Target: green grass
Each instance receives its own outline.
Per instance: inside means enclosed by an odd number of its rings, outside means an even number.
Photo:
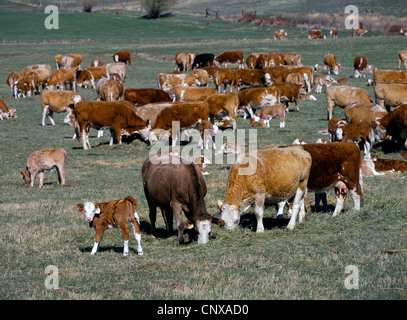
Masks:
[[[331,218],[332,212],[312,214],[291,233],[275,221],[276,209],[270,206],[265,210],[265,233],[256,235],[253,208],[242,217],[242,226],[232,233],[216,226],[207,245],[191,242],[181,248],[176,247],[176,236],[152,238],[149,231],[148,207],[143,193],[140,169],[151,148],[139,140],[110,147],[108,130],[103,138],[96,139],[96,131],[91,130],[90,139],[93,150],[83,151],[79,141],[72,140],[73,128],[62,124],[64,114],[55,114],[56,126],[41,127],[40,97],[14,100],[7,86],[0,86],[0,97],[8,106],[17,108],[18,118],[0,122],[0,299],[286,299],[406,299],[407,286],[406,271],[407,246],[406,173],[364,179],[365,207],[354,212],[351,199],[345,201],[345,212],[337,218]],[[272,41],[271,28],[237,24],[190,16],[177,16],[156,21],[143,20],[136,14],[115,15],[110,13],[61,13],[59,30],[47,31],[42,25],[44,14],[19,12],[11,14],[0,13],[0,62],[1,78],[5,81],[8,72],[21,70],[24,66],[36,63],[49,63],[54,71],[54,54],[83,53],[85,67],[96,57],[107,63],[112,61],[111,55],[118,50],[129,50],[137,57],[129,68],[125,87],[156,87],[156,74],[174,70],[174,53],[182,51],[219,53],[223,51],[241,49],[246,54],[265,51],[299,52],[305,65],[322,64],[323,57],[328,51],[334,53],[344,68],[339,76],[348,78],[349,84],[364,87],[373,98],[373,89],[366,87],[366,79],[351,79],[353,58],[361,54],[366,56],[368,63],[380,68],[395,68],[397,64],[397,51],[405,48],[405,39],[400,37],[371,36],[358,39],[343,37],[337,40],[313,41],[304,38],[297,29],[291,29],[287,41]],[[129,195],[134,196],[139,203],[143,232],[142,237],[144,256],[137,256],[135,249],[135,239],[130,238],[130,256],[122,257],[123,243],[119,230],[106,230],[100,246],[100,252],[95,256],[90,255],[94,234],[76,208],[77,202],[114,200]],[[301,101],[300,112],[288,112],[285,129],[279,129],[278,120],[271,120],[271,128],[257,130],[258,148],[266,148],[274,144],[289,144],[296,138],[304,138],[311,143],[321,136],[318,131],[327,127],[325,94],[317,95],[318,101]],[[46,173],[44,188],[25,188],[20,174],[30,153],[46,147],[64,147],[67,151],[67,186],[56,186],[56,172]],[[206,205],[210,213],[219,218],[216,201],[224,197],[229,165],[225,164],[208,166]],[[357,265],[360,273],[359,290],[347,290],[344,286],[346,265]],[[58,266],[60,277],[58,290],[46,290],[44,268],[49,265]],[[372,151],[385,158],[402,159],[397,153],[384,154],[380,144]],[[97,96],[92,89],[80,89],[79,93],[91,101]],[[248,136],[249,125],[240,117],[238,125]],[[18,28],[12,28],[9,21],[22,21]],[[160,216],[157,225],[162,232],[165,224]],[[343,111],[335,108],[335,116],[343,117]],[[333,204],[334,196],[332,191],[328,200]],[[23,32],[30,25],[31,33]],[[87,38],[96,43],[86,43]]]

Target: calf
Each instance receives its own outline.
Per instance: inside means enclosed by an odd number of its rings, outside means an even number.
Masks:
[[[362,72],[364,72],[364,71],[367,66],[367,61],[365,57],[363,56],[356,56],[354,59],[354,77],[357,78],[358,78],[362,76]],[[365,77],[365,74],[363,73],[363,77]]]
[[[233,131],[236,131],[237,121],[237,111],[239,104],[239,100],[237,94],[231,92],[231,93],[223,93],[214,94],[206,98],[205,102],[206,101],[208,105],[210,118],[212,123],[214,122],[214,119],[219,118],[224,119],[225,117],[229,117],[232,124]]]
[[[138,205],[136,200],[131,195],[124,198],[107,202],[91,202],[79,203],[76,205],[79,211],[85,213],[85,218],[91,228],[95,230],[95,238],[93,247],[90,255],[95,255],[98,250],[100,241],[103,235],[104,231],[108,228],[118,227],[121,231],[124,242],[123,256],[127,256],[129,253],[129,248],[128,244],[129,240],[129,231],[126,224],[130,222],[133,228],[134,235],[137,242],[137,252],[139,255],[143,255],[143,250],[141,246],[141,238],[140,219],[138,213]]]
[[[338,30],[331,30],[330,33],[331,37],[334,38],[338,38]]]
[[[353,123],[340,127],[336,131],[336,140],[346,142],[350,140],[355,141],[361,139],[364,147],[365,158],[370,158],[370,152],[371,144],[374,143],[374,136],[372,133],[371,126],[367,123],[361,122],[359,123]]]
[[[155,227],[157,207],[161,209],[166,225],[167,230],[172,234],[173,228],[173,217],[175,217],[178,231],[177,246],[184,244],[183,232],[185,225],[182,215],[183,211],[189,221],[186,226],[192,226],[198,234],[198,243],[203,244],[207,243],[214,223],[218,224],[223,222],[212,217],[207,211],[204,198],[207,192],[206,184],[203,176],[200,170],[195,163],[183,157],[177,155],[165,153],[163,154],[150,156],[143,164],[142,169],[142,176],[144,191],[149,207],[149,214],[153,236],[156,231]]]
[[[20,78],[20,74],[17,72],[10,72],[7,77],[6,83],[5,84],[9,86],[12,94],[14,97],[14,88],[15,84]]]
[[[357,36],[361,37],[366,33],[369,31],[365,29],[361,29],[357,28],[358,29],[353,29],[353,37]]]
[[[34,152],[30,154],[27,160],[25,171],[21,173],[25,182],[26,186],[30,185],[30,187],[34,187],[34,178],[38,175],[40,180],[39,183],[39,188],[43,187],[44,171],[45,170],[49,171],[55,168],[57,172],[58,176],[58,184],[65,185],[65,164],[67,153],[64,149],[60,148],[50,148],[46,149],[40,150]]]
[[[113,56],[113,61],[117,63],[118,62],[123,62],[123,63],[131,65],[131,55],[129,51],[118,51],[120,52],[116,52]]]
[[[299,147],[290,147],[283,149],[278,149],[258,150],[253,152],[247,153],[243,156],[239,157],[230,170],[229,176],[226,188],[225,201],[218,201],[218,205],[221,210],[221,219],[224,221],[226,230],[233,230],[237,228],[240,219],[240,215],[245,211],[254,203],[255,207],[254,211],[257,219],[257,232],[263,232],[264,228],[263,224],[264,206],[266,199],[274,203],[278,203],[278,216],[282,215],[285,204],[289,199],[294,199],[293,213],[287,227],[291,230],[295,228],[296,220],[299,212],[299,222],[302,222],[305,216],[305,211],[303,210],[304,196],[306,192],[311,166],[311,158],[310,154]]]
[[[168,102],[172,101],[172,100],[168,93],[163,90],[159,89],[149,88],[139,88],[135,89],[131,88],[126,88],[123,95],[124,100],[126,100],[139,107],[150,103],[161,102]]]
[[[328,129],[329,141],[332,142],[338,141],[337,137],[337,133],[338,129],[347,125],[348,124],[346,121],[339,118],[333,117],[328,122]]]
[[[5,103],[1,98],[0,101],[0,120],[12,118],[17,118],[16,111],[17,110],[13,108],[11,109],[8,108]]]
[[[250,88],[240,91],[238,95],[239,103],[239,107],[246,110],[249,114],[251,118],[254,118],[254,114],[253,109],[260,109],[268,105],[273,105],[280,102],[280,92],[278,88],[274,87],[268,87],[266,88]]]
[[[284,104],[280,103],[280,104],[271,105],[261,108],[259,112],[254,117],[254,119],[257,123],[259,120],[263,120],[266,126],[270,127],[269,121],[278,115],[280,123],[280,128],[285,128],[285,113],[286,107]]]
[[[58,113],[63,112],[71,113],[76,103],[77,103],[81,100],[81,96],[75,92],[71,91],[54,91],[44,90],[41,95],[42,120],[42,126],[46,126],[45,121],[47,114],[49,118],[52,125],[55,125],[55,122],[53,118],[53,114],[54,112]]]
[[[325,85],[328,88],[330,86],[334,83],[338,83],[337,82],[333,77],[329,76],[329,75],[325,77],[318,75],[314,75],[313,79],[313,83],[315,87],[315,94],[320,94],[322,93],[322,89]]]
[[[375,155],[371,155],[371,158],[365,158],[362,162],[361,166],[362,172],[364,176],[372,176],[383,175],[387,173],[402,172],[407,172],[407,162],[402,160],[394,159],[382,159]]]
[[[47,87],[48,90],[53,90],[54,87],[61,89],[59,90],[64,90],[64,85],[67,90],[67,85],[69,84],[71,90],[76,91],[76,71],[73,67],[69,69],[65,69],[55,70],[52,75],[48,82]]]
[[[324,57],[323,64],[324,62],[324,67],[328,72],[329,75],[332,72],[337,75],[339,73],[340,65],[341,64],[337,63],[335,55],[334,55],[331,53],[327,53]]]

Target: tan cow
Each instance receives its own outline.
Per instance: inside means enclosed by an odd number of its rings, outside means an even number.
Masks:
[[[206,98],[205,100],[208,104],[209,112],[212,123],[214,119],[221,118],[222,120],[226,117],[229,117],[232,123],[233,132],[236,131],[237,121],[237,111],[239,104],[238,95],[230,91],[230,93],[220,93],[214,94]]]
[[[213,94],[216,94],[217,92],[215,89],[207,87],[193,87],[179,86],[175,88],[175,92],[176,100],[179,101],[191,102],[196,101],[202,100],[202,98],[208,97]]]
[[[328,74],[332,74],[330,73],[332,72],[337,75],[339,73],[340,65],[341,64],[337,63],[336,57],[335,55],[331,53],[327,53],[324,57],[323,61],[324,65],[324,69],[328,71]]]
[[[407,104],[407,84],[376,84],[375,88],[374,88],[376,103],[386,108],[387,112],[391,110],[391,108],[397,107],[403,104]]]
[[[81,102],[81,96],[75,92],[62,90],[63,91],[56,91],[44,90],[41,94],[42,121],[42,126],[46,126],[45,121],[47,114],[49,118],[52,125],[55,125],[55,122],[53,118],[53,113],[55,112],[57,113],[66,112],[70,114],[74,107],[76,103]],[[64,123],[67,123],[68,119],[64,119]]]
[[[54,87],[58,88],[61,90],[67,89],[68,83],[70,86],[70,90],[76,91],[76,71],[73,67],[69,69],[64,69],[56,70],[52,73],[51,77],[48,82],[47,87],[48,90],[53,90]]]
[[[407,51],[399,51],[398,54],[398,69],[400,70],[401,63],[403,63],[405,68],[407,69]]]
[[[102,78],[109,78],[109,73],[105,65],[104,66],[94,67],[90,67],[83,70],[82,70],[77,78],[77,86],[87,88],[90,82],[91,85],[94,90],[96,86],[95,84],[95,80],[98,80]]]
[[[216,89],[219,93],[221,90],[221,86],[224,85],[223,92],[226,92],[227,85],[230,85],[230,92],[233,92],[232,91],[235,86],[236,80],[236,76],[234,70],[230,68],[220,68],[216,69],[213,76]]]
[[[38,65],[33,65],[27,66],[23,68],[20,74],[21,78],[24,79],[28,73],[32,72],[33,71],[37,73],[39,78],[39,85],[44,89],[47,82],[50,77],[51,73],[51,66],[48,64],[36,64]]]
[[[189,71],[192,67],[192,66],[195,56],[198,54],[185,52],[179,52],[181,53],[177,53],[175,59],[175,70],[183,71],[185,72]]]
[[[358,29],[353,29],[353,37],[359,36],[360,37],[361,37],[366,33],[369,31],[365,29],[356,28]]]
[[[190,86],[194,85],[196,81],[196,77],[192,75],[180,74],[171,74],[161,73],[157,75],[158,88],[165,91],[166,92],[171,94],[174,95],[174,102],[175,100],[175,88],[178,86]]]
[[[381,84],[402,83],[407,84],[407,70],[388,70],[376,69],[373,74],[374,74],[374,82],[377,86],[377,84]]]
[[[9,109],[6,105],[4,101],[1,98],[0,101],[0,120],[12,118],[17,118],[16,111],[16,109],[14,108]]]

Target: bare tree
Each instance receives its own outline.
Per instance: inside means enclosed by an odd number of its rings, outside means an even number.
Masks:
[[[146,11],[147,11],[148,18],[155,19],[159,18],[161,14],[165,11],[169,10],[177,1],[178,0],[141,0],[141,4],[142,8]]]

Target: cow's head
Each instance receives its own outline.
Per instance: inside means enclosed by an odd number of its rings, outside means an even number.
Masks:
[[[31,173],[28,167],[26,165],[25,171],[23,172],[19,172],[22,174],[23,178],[24,181],[26,186],[28,186],[31,182]]]
[[[156,130],[149,131],[147,140],[153,145],[157,143],[162,139],[166,137],[168,137],[169,138],[171,134],[171,130],[155,129]]]
[[[66,116],[64,119],[64,124],[67,124],[73,126],[75,125],[75,115],[73,111],[70,111]]]
[[[237,228],[240,220],[240,212],[236,205],[223,204],[222,201],[218,200],[217,205],[218,203],[218,206],[221,211],[221,220],[223,221],[224,225],[227,230],[233,230]]]
[[[84,212],[85,214],[85,218],[87,222],[91,222],[94,218],[94,216],[101,213],[101,211],[99,207],[92,202],[88,202],[84,203],[79,203],[76,205],[79,211],[80,212]]]
[[[194,228],[194,229],[197,234],[197,240],[198,244],[205,244],[209,242],[209,236],[211,232],[214,225],[221,225],[225,222],[223,220],[213,217],[207,213],[203,214],[200,218],[195,220],[194,222],[186,221],[185,226],[190,229]]]

